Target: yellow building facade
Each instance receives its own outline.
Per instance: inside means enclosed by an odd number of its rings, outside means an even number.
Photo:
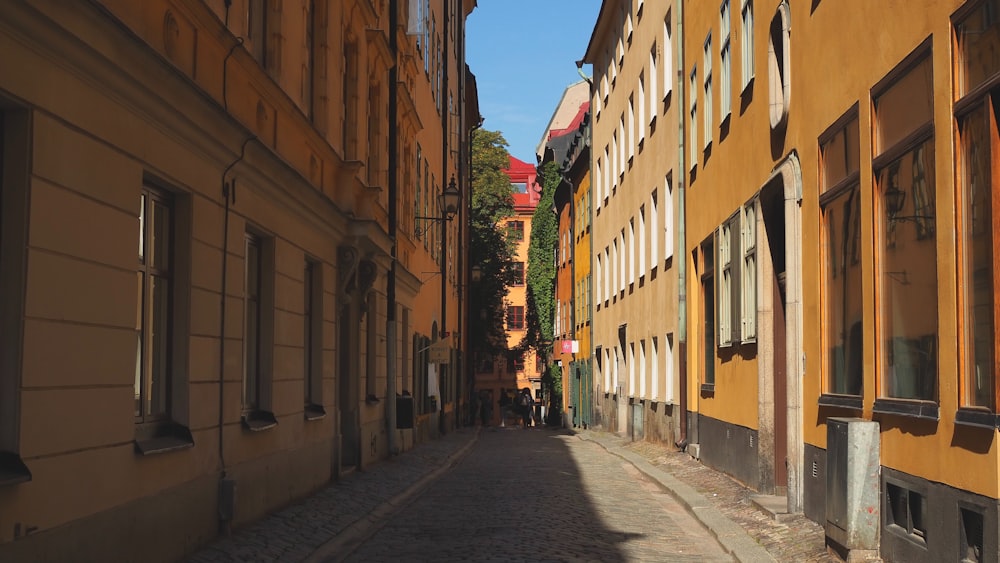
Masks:
[[[0,402],[0,560],[179,560],[224,530],[251,522],[339,477],[454,427],[461,403],[460,352],[463,212],[450,222],[435,201],[453,179],[465,191],[468,118],[463,22],[476,2],[319,1],[108,1],[65,3],[10,2],[0,13],[2,162],[0,221]],[[450,338],[445,361],[432,361],[416,341]],[[406,416],[406,395],[414,397],[416,416]]]
[[[788,512],[801,512],[825,526],[829,545],[839,552],[879,552],[885,561],[993,560],[998,557],[997,361],[996,190],[993,180],[997,126],[992,95],[1000,76],[994,51],[1000,34],[997,2],[990,0],[872,4],[863,2],[728,0],[712,3],[604,2],[585,60],[594,64],[594,281],[610,281],[595,292],[594,362],[610,374],[595,380],[595,406],[605,427],[635,436],[636,420],[615,396],[641,380],[642,354],[632,352],[632,316],[614,313],[642,288],[639,268],[631,268],[631,210],[619,218],[613,205],[634,188],[631,180],[656,133],[644,130],[637,92],[647,91],[650,63],[663,60],[644,37],[665,37],[673,55],[672,92],[657,119],[673,114],[668,147],[657,150],[653,176],[672,174],[677,198],[677,286],[661,297],[674,303],[678,314],[678,444],[709,465],[728,473],[760,493],[784,498]]]

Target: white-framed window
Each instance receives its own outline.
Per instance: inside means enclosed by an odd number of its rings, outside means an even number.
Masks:
[[[621,113],[618,132],[619,146],[619,166],[617,171],[618,173],[619,180],[623,180],[625,171],[627,166],[626,153],[626,146],[627,142],[625,124],[625,113]]]
[[[610,259],[609,247],[606,246],[604,250],[604,269],[603,273],[604,277],[603,289],[604,287],[603,299],[605,303],[605,306],[607,306],[612,290],[612,279],[613,281],[612,273],[613,265]]]
[[[603,104],[607,104],[609,95],[608,74],[606,73],[602,76],[600,85],[601,97],[603,100]]]
[[[612,190],[616,189],[618,185],[619,173],[621,169],[620,164],[620,158],[621,154],[619,150],[619,134],[616,130],[612,135],[612,143],[613,163],[611,185]]]
[[[629,263],[628,278],[629,285],[634,284],[637,264],[636,257],[635,224],[635,220],[633,216],[629,221],[628,230],[628,259]]]
[[[602,184],[603,188],[603,194],[599,194],[599,196],[606,200],[609,196],[611,187],[612,173],[612,168],[611,153],[607,144],[604,149],[603,159],[604,165],[604,175]]]
[[[659,99],[657,93],[657,87],[659,80],[659,75],[657,71],[657,45],[655,40],[650,52],[649,65],[649,123],[651,127],[655,123],[658,112]]]
[[[634,28],[632,15],[630,10],[626,13],[625,28],[625,33],[627,44],[631,45]]]
[[[616,50],[617,65],[619,68],[623,66],[625,49],[623,39],[619,37]]]
[[[704,147],[708,147],[711,144],[713,136],[713,115],[712,62],[712,35],[710,31],[704,43],[703,58],[703,86],[704,90],[703,107],[704,128],[703,137]]]
[[[612,385],[612,376],[613,368],[611,362],[611,355],[609,349],[605,348],[603,351],[603,375],[604,387],[606,391],[610,392]]]
[[[658,191],[655,189],[651,192],[649,213],[650,223],[650,268],[655,269],[659,260],[658,247],[658,243],[660,236],[658,228]]]
[[[626,288],[626,270],[627,250],[625,244],[625,229],[622,228],[619,235],[619,271],[620,277],[618,290],[623,292]]]
[[[672,92],[672,88],[675,78],[673,74],[672,24],[669,10],[664,20],[663,39],[663,55],[661,63],[662,68],[663,90],[663,99],[665,100]]]
[[[602,160],[599,156],[595,162],[595,166],[594,181],[596,185],[595,193],[597,194],[596,203],[596,209],[601,209],[601,196],[603,189],[604,176],[602,172]]]
[[[753,0],[741,0],[741,92],[745,90],[751,83],[754,77],[754,33]]]
[[[665,338],[664,345],[664,371],[663,400],[667,403],[673,403],[675,400],[674,392],[675,384],[674,355],[673,353],[674,337],[673,333],[668,333]]]
[[[674,254],[674,215],[673,196],[672,173],[668,173],[665,177],[665,187],[662,208],[663,206],[664,244],[664,260],[671,259]]]
[[[741,233],[742,248],[741,289],[741,338],[744,343],[756,341],[757,278],[756,258],[757,224],[757,200],[753,199],[742,208]]]
[[[611,244],[611,298],[618,294],[619,283],[618,262],[618,256],[619,252],[618,245],[618,239],[616,238]]]
[[[597,294],[599,299],[601,299],[603,287],[602,284],[603,269],[604,267],[603,255],[598,251],[596,258],[596,268],[597,290]]]
[[[644,275],[646,270],[646,241],[647,237],[646,224],[646,210],[645,205],[641,205],[639,212],[639,228],[638,243],[638,270],[640,277]]]
[[[731,32],[730,0],[723,0],[720,11],[720,121],[724,121],[731,113],[731,48],[730,44]]]
[[[652,400],[661,400],[661,391],[663,387],[660,381],[660,373],[659,364],[660,362],[658,348],[658,336],[652,336],[650,340],[650,392]]]
[[[613,350],[612,386],[612,392],[617,394],[620,380],[619,375],[619,360],[623,351],[619,350],[618,346],[615,346]]]
[[[718,347],[726,347],[740,344],[740,331],[742,320],[742,311],[740,303],[741,260],[741,241],[740,218],[742,214],[739,210],[717,229],[717,258],[718,286],[717,291]]]
[[[693,169],[697,164],[697,102],[698,87],[697,78],[697,68],[695,65],[690,73],[689,86],[689,147],[688,151],[689,155],[689,168]]]
[[[769,112],[770,124],[772,129],[778,128],[787,119],[790,97],[790,18],[788,5],[786,0],[782,0],[771,22],[768,44],[768,82]]]
[[[639,91],[638,96],[638,121],[636,125],[638,130],[638,144],[641,148],[645,138],[647,122],[646,119],[646,104],[645,81],[645,71],[640,73],[638,87]]]
[[[630,94],[628,100],[628,106],[627,115],[628,119],[626,123],[626,128],[628,139],[628,162],[632,163],[636,150],[636,127],[634,94]]]
[[[635,343],[631,341],[628,345],[627,367],[628,373],[628,396],[635,397],[637,388],[638,388],[636,381],[635,358]]]
[[[646,345],[646,339],[640,339],[639,348],[639,396],[643,399],[648,399],[647,390],[647,368]]]

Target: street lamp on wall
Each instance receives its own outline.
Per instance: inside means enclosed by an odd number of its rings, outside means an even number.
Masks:
[[[458,212],[462,197],[455,180],[454,175],[441,193],[437,195],[438,205],[442,214],[440,217],[424,216],[415,216],[415,220],[422,220],[427,222],[422,229],[419,225],[415,225],[414,231],[414,235],[419,238],[426,234],[433,222],[444,222],[452,220]]]

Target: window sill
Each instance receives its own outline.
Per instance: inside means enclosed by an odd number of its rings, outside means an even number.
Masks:
[[[715,383],[703,383],[700,387],[701,393],[707,395],[714,395],[715,387]]]
[[[939,421],[939,406],[936,402],[921,400],[894,399],[890,398],[881,398],[875,400],[873,408],[873,413],[904,416],[935,421]]]
[[[20,483],[32,481],[32,476],[30,471],[17,454],[12,452],[0,451],[0,486],[13,485]]]
[[[1000,428],[1000,415],[997,414],[987,409],[966,407],[958,410],[955,416],[955,423],[959,425],[993,430],[994,429]]]
[[[845,408],[859,410],[863,410],[863,397],[854,395],[834,394],[822,394],[818,401],[818,405],[822,407],[828,407]]]
[[[310,404],[305,405],[304,412],[304,419],[307,421],[316,421],[325,418],[326,414],[325,409],[320,405],[310,403]]]
[[[273,413],[267,411],[255,410],[243,415],[241,419],[242,424],[245,429],[252,432],[257,432],[267,430],[277,426],[277,421]]]
[[[170,452],[190,448],[194,446],[193,436],[187,427],[173,422],[167,422],[158,424],[138,426],[134,443],[136,453],[144,456]]]

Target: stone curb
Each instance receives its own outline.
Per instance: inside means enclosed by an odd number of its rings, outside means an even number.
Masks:
[[[658,483],[680,502],[719,542],[725,551],[742,563],[771,563],[777,561],[741,527],[712,506],[704,496],[669,473],[656,467],[641,456],[622,447],[614,440],[591,431],[574,431],[578,437],[598,444],[609,452],[629,462],[638,470]]]
[[[428,486],[448,471],[463,457],[469,452],[478,439],[480,430],[478,426],[467,442],[449,455],[440,465],[415,481],[400,493],[382,503],[367,514],[348,526],[334,537],[317,547],[313,553],[304,559],[303,563],[323,563],[331,561],[342,561],[359,545],[374,534],[387,522],[388,518],[411,502]]]

